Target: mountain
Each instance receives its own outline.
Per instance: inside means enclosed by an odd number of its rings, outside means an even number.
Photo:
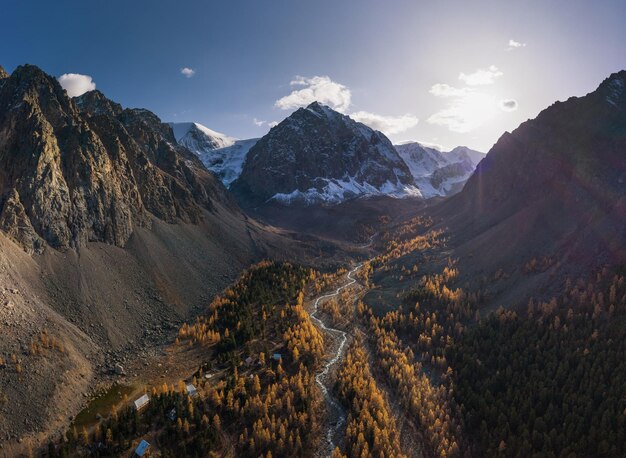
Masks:
[[[517,283],[505,291],[509,298],[497,298],[502,303],[513,303],[530,289],[527,281],[540,282],[546,295],[567,276],[588,275],[592,269],[604,265],[626,265],[626,70],[609,76],[595,91],[581,97],[573,97],[564,102],[557,102],[543,111],[534,119],[525,122],[512,132],[503,134],[478,166],[461,192],[432,209],[434,215],[441,218],[452,231],[460,260],[468,271],[503,270],[512,273],[511,280],[519,279],[525,264],[535,259],[545,259],[547,266],[542,274]],[[541,290],[536,283],[532,290]]]
[[[176,141],[189,148],[192,152],[216,149],[232,146],[235,142],[235,139],[224,134],[212,130],[198,123],[186,122],[184,123],[169,123],[173,130]]]
[[[169,123],[173,130],[175,138],[178,144],[184,146],[197,155],[208,169],[215,173],[220,179],[224,185],[228,187],[240,174],[247,154],[250,149],[259,139],[253,139],[239,140],[214,131],[198,123]]]
[[[99,241],[124,247],[136,227],[149,227],[151,214],[169,223],[179,221],[198,223],[203,210],[212,210],[217,202],[229,207],[233,205],[223,187],[188,150],[177,146],[170,128],[149,111],[138,109],[122,110],[119,105],[109,101],[99,92],[93,91],[72,102],[56,81],[34,66],[21,66],[5,81],[0,90],[0,127],[3,132],[0,148],[2,155],[0,159],[1,195],[5,197],[0,212],[0,227],[29,251],[40,251],[46,244],[60,250]]]
[[[334,204],[356,197],[372,195],[386,195],[401,196],[420,195],[408,168],[391,143],[384,135],[315,101],[307,107],[299,109],[272,129],[250,149],[239,178],[232,183],[231,190],[244,206],[255,206],[271,201],[286,204],[298,203],[307,205],[319,203]]]
[[[448,196],[459,192],[480,161],[484,158],[484,154],[466,147],[460,146],[448,152],[443,152],[436,148],[416,142],[406,142],[395,146],[398,153],[405,162],[422,194],[426,198],[438,196]]]
[[[201,308],[254,261],[267,258],[319,256],[325,245],[297,242],[277,230],[262,225],[244,215],[218,179],[206,169],[197,156],[176,142],[172,128],[147,109],[126,109],[94,90],[71,100],[56,79],[31,64],[17,67],[11,75],[0,70],[0,317],[0,442],[22,440],[38,443],[65,427],[102,380],[112,377],[115,366],[138,364],[165,341],[173,339],[180,322]],[[42,357],[34,349],[39,343],[52,341],[60,351],[45,350]],[[15,370],[4,370],[8,354]]]

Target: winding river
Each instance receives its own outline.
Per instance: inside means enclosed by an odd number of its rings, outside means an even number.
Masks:
[[[331,368],[341,359],[347,339],[347,333],[341,330],[327,326],[323,321],[315,316],[318,312],[318,306],[321,301],[338,295],[344,289],[356,283],[356,279],[352,276],[364,265],[360,264],[347,273],[348,282],[337,288],[335,292],[322,295],[317,298],[313,305],[313,310],[310,315],[320,328],[326,332],[339,336],[340,343],[333,357],[323,366],[323,370],[315,376],[316,381],[320,388],[328,404],[337,417],[336,422],[329,421],[326,437],[326,456],[330,456],[336,445],[334,442],[334,437],[341,427],[346,421],[346,415],[343,408],[331,394],[324,382],[328,375]]]

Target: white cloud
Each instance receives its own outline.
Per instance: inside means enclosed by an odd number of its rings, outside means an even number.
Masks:
[[[382,132],[387,135],[397,134],[398,133],[403,132],[417,125],[419,120],[418,118],[410,114],[406,114],[402,116],[384,116],[364,111],[360,111],[349,114],[349,116],[355,120],[363,123],[374,129]]]
[[[471,86],[478,85],[486,85],[493,84],[497,78],[503,76],[503,74],[496,66],[492,65],[487,69],[479,69],[472,73],[468,74],[461,72],[459,75],[459,80],[460,80]]]
[[[446,127],[451,131],[459,133],[466,133],[474,130],[484,124],[496,113],[497,104],[496,97],[479,91],[473,88],[457,88],[444,84],[436,84],[431,88],[430,93],[436,96],[447,98],[449,101],[447,106],[429,117],[427,122],[431,124],[441,125]]]
[[[518,108],[518,102],[514,99],[502,99],[504,100],[500,100],[499,105],[501,110],[509,112],[516,111]]]
[[[77,97],[89,91],[96,89],[96,85],[91,76],[72,73],[68,73],[60,76],[58,80],[60,84],[67,92],[69,97]]]
[[[297,76],[290,82],[290,86],[296,88],[288,95],[281,98],[275,102],[275,107],[285,110],[292,110],[296,108],[307,106],[316,101],[335,110],[348,115],[352,118],[388,135],[399,133],[407,130],[418,124],[418,118],[411,114],[407,114],[400,116],[385,116],[365,111],[360,111],[351,113],[347,112],[351,105],[351,90],[346,86],[333,80],[327,76],[315,76],[311,77]],[[279,123],[267,123],[271,128]]]
[[[289,85],[302,88],[294,90],[288,95],[281,98],[275,102],[275,107],[285,110],[292,110],[297,108],[306,106],[315,101],[325,104],[338,111],[345,112],[349,107],[351,103],[351,91],[345,86],[332,80],[327,76],[317,76],[309,77],[297,76]]]
[[[277,121],[270,121],[260,120],[256,118],[253,118],[253,122],[257,127],[261,127],[265,125],[266,125],[271,128],[279,124],[278,123]]]
[[[180,69],[180,73],[186,77],[186,78],[190,78],[194,76],[196,72],[195,71],[194,69],[188,67],[184,67]]]
[[[441,83],[437,83],[431,87],[429,92],[434,95],[438,97],[461,97],[466,95],[472,92],[472,89],[468,88],[459,88],[453,87],[447,84]]]
[[[508,43],[508,50],[511,50],[519,48],[526,47],[526,43],[515,41],[517,40],[510,39]]]

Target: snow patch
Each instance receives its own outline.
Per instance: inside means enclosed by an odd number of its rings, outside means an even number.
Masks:
[[[308,205],[321,203],[328,204],[336,204],[352,198],[385,195],[396,198],[417,197],[422,197],[422,194],[416,186],[410,185],[405,185],[399,182],[393,183],[388,180],[379,187],[377,187],[367,182],[359,183],[352,177],[348,177],[342,180],[319,178],[320,186],[307,189],[303,191],[297,189],[289,193],[278,193],[271,197],[268,201],[275,201],[287,205],[297,203]]]

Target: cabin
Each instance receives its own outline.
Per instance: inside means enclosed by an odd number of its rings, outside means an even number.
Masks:
[[[142,440],[135,450],[134,455],[140,458],[145,457],[148,452],[150,445],[147,441],[143,440]]]
[[[198,395],[196,387],[192,384],[187,384],[186,387],[187,394],[191,397],[194,397]]]
[[[177,412],[175,407],[168,412],[167,416],[170,421],[176,421],[177,417]]]
[[[147,394],[145,394],[133,402],[137,411],[141,410],[147,406],[149,402],[149,398]]]
[[[273,359],[277,361],[280,361],[282,358],[282,354],[278,353],[274,353],[272,356],[272,360]]]
[[[255,361],[253,357],[252,356],[248,356],[244,361],[246,365],[246,366],[250,367],[254,365]]]

